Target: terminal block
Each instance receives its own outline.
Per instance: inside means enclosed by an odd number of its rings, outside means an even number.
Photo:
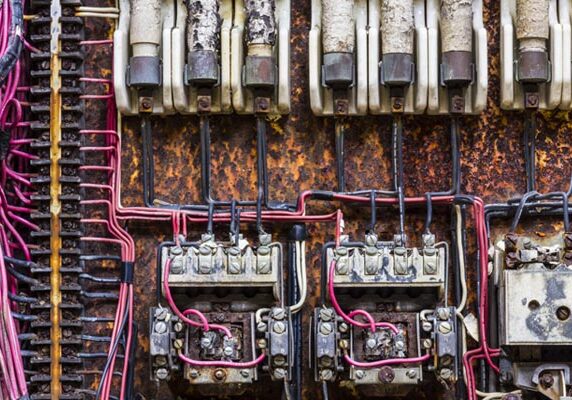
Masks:
[[[551,399],[564,399],[570,388],[570,345],[572,345],[572,320],[570,316],[572,285],[572,233],[567,233],[553,238],[543,238],[542,242],[535,241],[530,237],[509,233],[495,248],[494,262],[497,273],[495,278],[499,291],[499,340],[503,353],[500,364],[501,372],[501,384],[508,388],[514,386],[525,391],[538,392]]]
[[[386,242],[378,241],[377,235],[367,235],[365,243],[359,245],[343,244],[337,248],[327,248],[327,266],[335,256],[337,260],[334,280],[336,287],[345,288],[384,288],[388,290],[388,295],[397,293],[404,289],[417,288],[417,292],[419,301],[430,301],[422,305],[430,306],[431,302],[442,297],[445,290],[446,273],[448,256],[446,247],[435,244],[435,236],[431,234],[423,235],[423,244],[421,248],[407,247],[400,235],[396,235],[393,241]]]

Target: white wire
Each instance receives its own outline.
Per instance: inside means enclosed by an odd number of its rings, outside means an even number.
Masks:
[[[307,279],[306,270],[305,241],[295,241],[295,258],[297,278],[297,283],[299,291],[300,296],[298,302],[290,307],[290,311],[294,314],[298,312],[303,306],[305,302],[307,294]]]

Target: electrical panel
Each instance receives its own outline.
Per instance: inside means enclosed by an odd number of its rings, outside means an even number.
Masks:
[[[0,335],[0,400],[327,399],[572,400],[572,231],[570,227],[572,66],[572,0],[93,0],[7,0],[0,3]]]

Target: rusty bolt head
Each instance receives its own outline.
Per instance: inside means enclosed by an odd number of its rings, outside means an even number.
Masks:
[[[140,100],[140,111],[143,112],[150,112],[152,111],[153,103],[153,99],[150,97],[141,97]]]
[[[512,251],[516,250],[516,246],[518,241],[518,235],[517,235],[513,233],[510,233],[505,236],[505,245],[506,251]]]
[[[211,96],[201,95],[202,96],[197,96],[197,108],[199,112],[210,112],[211,110],[211,102],[212,104]]]
[[[539,105],[539,101],[540,101],[538,92],[527,92],[525,95],[525,107],[528,108],[537,108]]]
[[[336,101],[335,99],[335,104],[334,111],[336,115],[347,115],[349,111],[349,101],[346,99],[337,99]]]
[[[216,369],[213,374],[213,378],[218,381],[222,381],[226,379],[226,372],[222,369]]]
[[[552,374],[549,372],[545,372],[543,373],[542,373],[539,380],[540,384],[543,388],[547,389],[553,386],[554,382],[554,378]]]
[[[391,383],[395,378],[395,374],[394,369],[388,366],[385,366],[380,369],[378,376],[381,383],[387,384]]]
[[[404,106],[404,99],[401,97],[393,97],[391,100],[392,108],[392,112],[398,113],[403,112]]]
[[[564,235],[564,240],[565,248],[568,249],[572,249],[572,233],[570,232],[566,232]]]

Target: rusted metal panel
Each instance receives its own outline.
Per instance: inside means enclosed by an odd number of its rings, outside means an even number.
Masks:
[[[292,107],[291,114],[272,121],[268,137],[270,196],[272,200],[293,202],[301,191],[308,189],[334,189],[336,185],[334,130],[333,118],[319,118],[312,115],[309,104],[307,60],[308,33],[310,26],[310,1],[293,0],[291,49]],[[501,111],[499,105],[500,48],[499,29],[499,1],[485,0],[484,10],[489,42],[489,97],[487,111],[481,115],[461,117],[462,191],[478,195],[488,202],[501,202],[526,190],[522,138],[524,113]],[[197,117],[153,117],[157,198],[169,202],[196,203],[200,201],[199,121]],[[221,115],[212,118],[212,198],[227,199],[234,197],[254,199],[256,195],[255,119],[251,116]],[[129,223],[129,232],[135,236],[137,251],[135,282],[135,315],[139,326],[135,388],[148,399],[170,399],[186,391],[186,383],[174,382],[168,391],[164,386],[159,391],[149,379],[148,361],[149,339],[147,330],[149,308],[157,305],[154,290],[157,284],[154,271],[157,245],[170,236],[170,224]],[[448,189],[451,173],[448,116],[403,116],[406,195]],[[345,140],[347,190],[391,187],[391,118],[386,116],[349,117]],[[537,178],[539,191],[563,190],[568,187],[572,166],[569,112],[543,112],[539,119],[537,141]],[[122,173],[122,195],[124,205],[142,205],[141,164],[141,138],[138,119],[125,118],[123,130]],[[308,259],[309,277],[309,299],[304,310],[304,366],[308,365],[307,342],[310,310],[319,303],[320,252],[323,244],[333,238],[333,225],[309,225]],[[111,68],[109,46],[90,46],[85,65],[87,76],[110,76]],[[369,210],[365,207],[358,210],[344,209],[347,232],[360,238],[369,222]],[[413,400],[451,398],[439,385],[427,384],[414,391],[408,398]],[[420,240],[424,211],[407,210],[407,234],[414,240]],[[381,210],[379,214],[378,233],[390,238],[396,230],[395,213]],[[101,38],[111,35],[111,26],[102,19],[88,19],[89,38]],[[86,126],[103,126],[105,105],[92,103],[86,117]],[[448,237],[449,210],[437,209],[434,218],[437,237]],[[313,371],[304,368],[304,399],[319,398],[319,385],[314,383]],[[559,222],[550,220],[537,225],[523,224],[523,229],[533,230],[539,237],[561,228]],[[358,398],[357,393],[349,387],[331,392],[333,398]],[[259,398],[269,398],[278,394],[268,392],[269,385],[262,381],[257,389]],[[473,300],[475,291],[474,260],[469,262],[469,277]],[[205,226],[189,226],[189,240],[197,239]],[[277,231],[277,239],[286,241],[282,227],[267,228]],[[312,203],[312,211],[322,211],[331,207]],[[225,232],[229,227],[218,227]]]

